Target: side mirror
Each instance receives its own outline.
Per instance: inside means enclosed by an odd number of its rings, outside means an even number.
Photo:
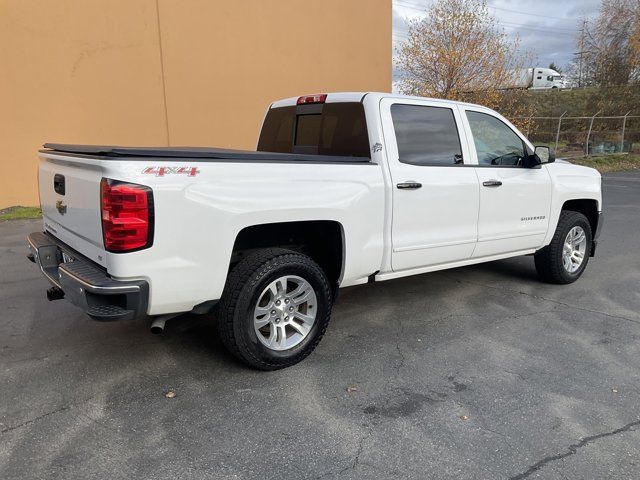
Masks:
[[[553,163],[556,158],[555,151],[553,148],[546,146],[535,146],[535,154],[538,158],[542,164],[549,163]]]

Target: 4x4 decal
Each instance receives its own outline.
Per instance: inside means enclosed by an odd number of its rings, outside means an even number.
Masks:
[[[164,166],[150,166],[143,169],[142,173],[145,174],[155,175],[157,177],[162,177],[166,175],[173,174],[183,174],[192,177],[196,176],[200,172],[197,167],[185,166],[178,167]]]

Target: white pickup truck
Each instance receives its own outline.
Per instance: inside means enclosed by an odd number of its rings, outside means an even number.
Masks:
[[[39,186],[45,230],[28,236],[30,256],[53,286],[48,292],[49,299],[67,298],[94,319],[104,321],[151,316],[155,330],[161,330],[165,320],[182,312],[214,313],[222,339],[231,352],[252,367],[268,370],[289,366],[303,359],[315,348],[326,330],[338,288],[386,280],[521,255],[535,254],[535,267],[543,280],[561,285],[576,281],[594,252],[602,221],[601,177],[596,170],[557,161],[549,147],[534,147],[509,121],[486,107],[456,102],[378,93],[336,93],[301,96],[274,102],[266,112],[256,151],[177,147],[149,148],[48,144],[40,151]]]

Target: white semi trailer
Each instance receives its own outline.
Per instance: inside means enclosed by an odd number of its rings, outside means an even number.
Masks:
[[[548,68],[534,67],[532,68],[525,68],[514,71],[512,79],[508,88],[536,89],[545,89],[566,88],[566,81],[564,76],[555,70]]]

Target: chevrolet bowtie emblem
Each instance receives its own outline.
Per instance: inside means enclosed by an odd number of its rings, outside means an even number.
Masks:
[[[56,208],[61,215],[64,215],[67,211],[67,207],[63,202],[62,200],[58,200],[57,202],[56,200]]]

